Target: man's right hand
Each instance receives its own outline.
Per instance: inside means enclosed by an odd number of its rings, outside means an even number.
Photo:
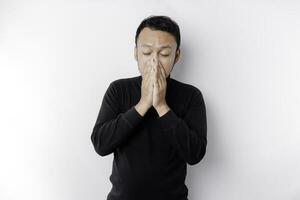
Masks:
[[[138,112],[143,116],[152,105],[153,99],[154,81],[154,67],[152,61],[152,59],[149,59],[145,68],[142,75],[141,92],[141,97],[139,102],[135,107]]]

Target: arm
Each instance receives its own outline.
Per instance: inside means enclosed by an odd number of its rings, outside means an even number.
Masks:
[[[120,100],[117,95],[117,91],[114,85],[116,83],[112,82],[109,86],[103,98],[99,113],[91,135],[91,140],[93,144],[95,150],[100,156],[105,156],[111,153],[131,135],[136,126],[141,122],[143,118],[137,111],[134,106],[133,106],[124,113],[120,113],[119,104],[118,100]]]
[[[203,99],[202,93],[197,89],[193,94],[187,109],[187,112],[183,118],[178,117],[172,109],[163,115],[158,119],[164,135],[168,138],[168,140],[171,144],[178,152],[182,159],[191,165],[196,164],[201,161],[204,156],[206,152],[207,139],[207,135],[206,112],[205,103]]]

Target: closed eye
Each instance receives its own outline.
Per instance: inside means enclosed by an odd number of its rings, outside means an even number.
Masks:
[[[169,56],[169,54],[161,54],[161,56],[165,57]],[[150,55],[152,53],[143,53],[143,55]]]

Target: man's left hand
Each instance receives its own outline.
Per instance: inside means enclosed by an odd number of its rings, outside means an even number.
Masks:
[[[166,73],[163,67],[158,60],[154,59],[153,62],[154,72],[155,70],[154,77],[154,81],[153,100],[153,107],[155,108],[159,115],[160,116],[164,115],[165,113],[169,111],[170,108],[169,107],[167,104],[165,99],[167,86],[166,77]]]

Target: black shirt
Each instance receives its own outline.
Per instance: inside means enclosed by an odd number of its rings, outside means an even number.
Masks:
[[[107,200],[187,200],[188,193],[188,189],[185,184],[186,172],[187,163],[193,165],[201,161],[205,154],[207,143],[207,135],[206,112],[205,105],[201,91],[197,87],[172,79],[169,74],[167,78],[166,102],[171,109],[160,118],[153,105],[142,117],[134,107],[140,101],[142,76],[118,79],[111,82],[104,95],[97,119],[91,135],[91,139],[96,152],[101,156],[105,156],[113,153],[114,157],[110,179],[113,187],[107,196]]]

